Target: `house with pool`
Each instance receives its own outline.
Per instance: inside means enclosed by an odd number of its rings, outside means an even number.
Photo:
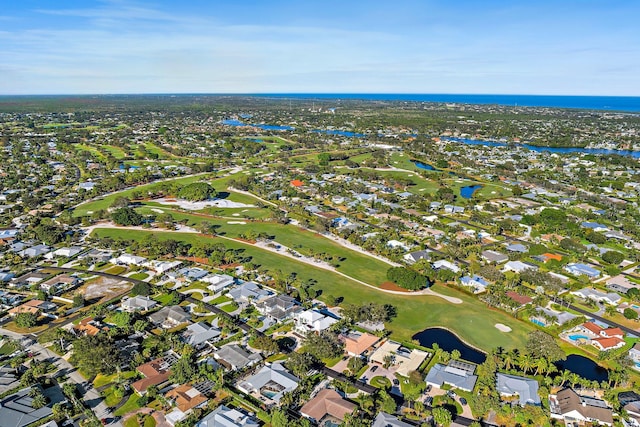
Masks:
[[[300,379],[292,374],[280,363],[273,363],[262,368],[255,374],[238,383],[237,387],[241,391],[261,401],[270,406],[275,404],[279,404],[280,400],[285,393],[295,390],[299,386]]]
[[[593,322],[586,322],[569,331],[561,334],[562,338],[575,345],[592,345],[601,351],[607,351],[622,348],[625,344],[624,338],[626,333],[619,328],[605,328]]]

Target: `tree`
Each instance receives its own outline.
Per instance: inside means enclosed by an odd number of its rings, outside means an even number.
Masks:
[[[529,333],[525,349],[535,358],[545,358],[547,361],[552,363],[557,361],[566,359],[566,354],[560,347],[552,336],[542,331],[535,331]]]
[[[117,224],[123,226],[137,226],[143,224],[143,217],[132,208],[128,207],[123,207],[125,208],[120,208],[113,212],[111,216],[112,220]]]
[[[150,295],[151,291],[150,285],[148,283],[144,282],[138,282],[132,287],[131,292],[131,294],[135,296],[142,295],[142,296],[146,296]]]
[[[15,318],[15,322],[18,327],[25,328],[31,328],[37,324],[37,315],[33,313],[24,312],[16,315]]]
[[[413,385],[419,385],[423,383],[424,379],[424,378],[421,372],[417,370],[414,370],[409,372],[409,382]]]
[[[108,375],[114,373],[120,364],[120,353],[113,343],[112,339],[107,334],[99,334],[95,336],[85,336],[76,340],[73,345],[73,353],[70,361],[77,366],[79,370],[83,371],[89,376],[94,376],[100,373]]]
[[[75,308],[79,307],[83,307],[85,303],[84,296],[81,294],[75,294],[73,298],[73,307]]]
[[[271,426],[274,427],[289,427],[289,420],[284,411],[280,409],[274,409],[271,414]]]
[[[193,182],[195,183],[188,184],[181,188],[178,193],[178,197],[191,201],[201,201],[216,197],[217,193],[211,185],[205,182]]]
[[[308,333],[304,340],[304,347],[305,351],[311,354],[318,359],[328,359],[337,357],[343,353],[344,343],[338,338],[337,334],[330,331],[322,331],[320,334]]]
[[[637,320],[638,318],[638,313],[634,310],[630,308],[625,308],[623,312],[623,314],[626,319],[633,320]]]
[[[352,375],[356,375],[364,366],[365,364],[363,360],[359,357],[352,357],[349,361],[347,366],[350,371]]]
[[[316,362],[314,356],[309,353],[303,352],[294,352],[290,354],[290,355],[286,363],[287,367],[298,377],[304,377]]]
[[[607,262],[607,263],[615,265],[619,265],[624,259],[624,255],[620,252],[616,251],[606,251],[602,256],[603,261]]]
[[[452,415],[450,411],[443,407],[437,407],[432,410],[432,414],[434,422],[439,426],[447,427],[451,424],[452,420]]]
[[[181,358],[172,366],[171,371],[170,380],[178,384],[183,384],[188,382],[195,378],[197,373],[196,366],[193,360],[192,353],[187,351],[187,354],[183,354]]]
[[[30,393],[30,395],[32,399],[31,405],[34,409],[38,409],[44,407],[47,403],[47,399],[42,392],[38,389],[33,388],[35,389],[30,390],[34,393]]]
[[[272,354],[278,352],[279,348],[277,342],[269,336],[265,335],[258,335],[249,341],[250,346],[257,349],[262,350],[268,354]]]
[[[431,286],[432,282],[430,278],[424,276],[417,272],[404,267],[390,267],[387,271],[386,275],[388,279],[403,288],[410,290],[419,290]]]

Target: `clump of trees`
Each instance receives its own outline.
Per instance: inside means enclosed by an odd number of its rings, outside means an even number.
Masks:
[[[205,182],[196,182],[194,183],[188,184],[181,188],[178,193],[178,197],[191,201],[200,201],[207,200],[216,196],[217,194],[214,188],[209,184]]]
[[[417,272],[404,267],[392,267],[387,270],[387,278],[401,287],[410,290],[418,290],[432,285],[431,279]]]
[[[124,207],[118,209],[112,213],[111,217],[114,222],[119,225],[124,226],[137,226],[143,224],[143,216],[141,215],[132,208],[128,207]]]

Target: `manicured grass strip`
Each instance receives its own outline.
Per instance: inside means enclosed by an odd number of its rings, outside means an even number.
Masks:
[[[114,413],[115,416],[120,416],[124,415],[141,407],[138,402],[141,397],[134,393],[129,398],[125,404],[116,411]]]
[[[345,304],[361,304],[367,302],[389,304],[395,307],[398,315],[386,325],[395,339],[410,341],[414,334],[426,328],[438,326],[450,329],[470,344],[486,351],[499,346],[507,349],[524,347],[527,333],[535,328],[531,325],[513,318],[502,311],[489,308],[473,297],[459,291],[436,285],[436,291],[462,299],[464,304],[454,305],[438,297],[401,295],[389,294],[362,286],[356,282],[335,274],[253,246],[217,238],[204,237],[196,234],[138,231],[118,229],[95,229],[94,235],[113,238],[142,239],[149,233],[153,233],[160,240],[171,239],[196,244],[204,241],[214,244],[220,243],[231,249],[243,249],[245,256],[252,256],[252,262],[271,270],[281,270],[284,274],[295,273],[302,282],[313,279],[318,283],[313,287],[321,292],[320,299],[327,301],[329,296],[343,297]],[[512,328],[512,332],[504,333],[495,328],[495,323],[502,323]]]

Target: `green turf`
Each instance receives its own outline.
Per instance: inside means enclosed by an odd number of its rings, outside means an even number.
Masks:
[[[138,402],[141,397],[134,393],[134,394],[129,397],[125,404],[116,411],[114,413],[115,416],[120,416],[124,415],[141,407]]]
[[[320,299],[326,299],[329,295],[344,298],[344,303],[354,303],[373,302],[393,305],[397,311],[397,316],[386,326],[395,338],[401,340],[410,340],[414,334],[426,328],[438,326],[450,329],[471,345],[487,350],[500,346],[506,348],[523,348],[526,341],[526,334],[534,329],[532,325],[514,318],[501,311],[489,308],[473,297],[453,289],[436,286],[436,291],[463,299],[463,304],[457,305],[449,303],[439,297],[400,295],[389,294],[365,287],[353,281],[338,275],[250,245],[217,238],[203,237],[198,234],[154,232],[156,238],[179,240],[193,244],[206,240],[212,243],[221,243],[230,248],[244,249],[245,255],[252,257],[252,262],[271,270],[281,269],[285,274],[295,272],[302,281],[313,279],[317,281],[315,288],[322,291]],[[149,232],[118,229],[95,229],[95,235],[141,240]],[[502,323],[512,328],[511,333],[502,333],[495,328],[495,323]]]

